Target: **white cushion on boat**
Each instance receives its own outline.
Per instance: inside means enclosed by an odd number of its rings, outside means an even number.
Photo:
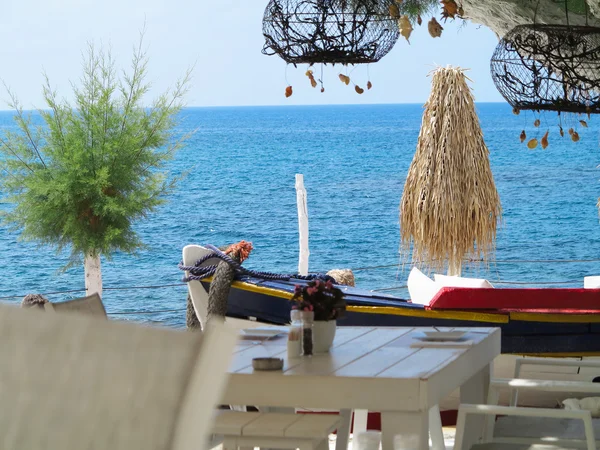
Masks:
[[[412,303],[424,305],[428,305],[439,289],[439,287],[433,280],[423,273],[416,267],[413,267],[409,275],[407,282],[407,286]]]
[[[584,288],[587,289],[595,289],[600,288],[600,276],[586,276],[588,277],[584,277]]]
[[[488,281],[484,279],[470,278],[455,276],[450,276],[438,274],[434,274],[435,282],[438,288],[445,287],[458,287],[481,288],[493,288],[494,286]]]

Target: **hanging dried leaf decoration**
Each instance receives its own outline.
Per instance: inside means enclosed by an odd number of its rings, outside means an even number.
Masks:
[[[547,148],[549,144],[548,139],[549,132],[548,130],[542,138],[541,141],[541,145],[542,149],[546,149]]]
[[[443,0],[441,1],[442,5],[442,16],[441,16],[445,21],[449,18],[455,19],[454,18],[458,11],[458,6],[455,1],[456,0]]]
[[[341,74],[339,74],[339,78],[344,84],[349,85],[350,81],[350,78],[348,76]]]
[[[562,127],[563,126],[559,126],[560,133],[561,137],[564,137],[564,131]]]
[[[422,19],[420,15],[418,15],[417,18],[417,23],[420,27],[422,24]]]
[[[573,131],[572,135],[571,133],[571,138],[573,142],[578,142],[580,139],[579,134],[575,131]]]
[[[309,79],[312,87],[315,88],[317,87],[317,82],[314,77],[313,72],[312,70],[307,70],[307,72],[305,74]]]
[[[367,85],[367,89],[370,90],[372,87],[372,83],[369,81],[368,80],[366,87]]]
[[[535,149],[538,145],[538,140],[534,138],[535,139],[531,139],[527,144],[527,147],[530,149]]]
[[[588,128],[588,125],[586,121],[585,120],[581,120],[579,121],[581,125],[585,128]]]
[[[518,115],[520,114],[520,110],[519,109],[515,107],[512,111],[514,115]]]
[[[287,86],[285,90],[285,97],[288,98],[293,94],[292,86]]]
[[[541,123],[539,119],[536,119],[534,122],[534,126],[537,127],[539,127]]]
[[[572,136],[574,132],[574,129],[572,128],[571,127],[568,131],[569,135],[570,135]]]
[[[440,37],[442,33],[443,29],[443,28],[435,18],[434,17],[429,21],[428,25],[428,29],[429,33],[433,38]]]
[[[323,88],[322,86],[320,92],[323,93],[325,92],[324,86]]]
[[[407,41],[410,44],[409,38],[413,30],[412,24],[411,24],[409,19],[408,16],[404,15],[398,20],[398,24],[400,31],[400,33]]]
[[[400,18],[400,11],[398,6],[394,3],[391,3],[389,7],[389,12],[390,16],[396,19]]]
[[[520,142],[523,143],[526,139],[527,136],[526,135],[525,130],[523,130],[520,135]]]
[[[363,89],[357,85],[355,85],[355,90],[358,94],[362,94],[364,93],[364,89]]]

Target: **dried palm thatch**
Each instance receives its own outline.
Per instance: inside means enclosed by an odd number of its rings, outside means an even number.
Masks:
[[[489,160],[489,154],[475,109],[473,96],[463,69],[448,67],[436,69],[433,73],[432,91],[425,107],[416,151],[408,173],[400,206],[401,246],[407,255],[412,246],[412,259],[414,263],[424,265],[432,269],[441,269],[447,263],[450,274],[459,274],[463,258],[470,257],[488,261],[495,248],[496,229],[501,213],[501,204],[494,182]]]

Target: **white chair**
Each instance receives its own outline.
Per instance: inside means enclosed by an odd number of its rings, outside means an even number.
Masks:
[[[0,436],[0,448],[16,450],[43,449],[78,450],[82,449],[141,450],[198,450],[206,447],[214,411],[226,383],[226,371],[232,358],[238,333],[216,322],[202,334],[142,326],[130,323],[99,320],[80,314],[47,314],[42,311],[29,311],[5,305],[0,305]]]
[[[600,360],[577,360],[561,358],[529,358],[520,357],[515,360],[514,378],[521,378],[521,373],[524,366],[571,367],[578,369],[583,367],[588,368],[598,368],[598,375],[600,375]],[[512,389],[510,397],[510,406],[518,406],[518,389]]]
[[[497,406],[501,390],[526,390],[534,392],[550,392],[573,395],[593,394],[600,395],[600,383],[554,380],[504,379],[491,380],[487,405],[460,405],[457,423],[455,442],[455,450],[464,450],[463,441],[467,415],[486,415],[483,443],[471,447],[477,450],[487,450],[510,448],[510,446],[547,446],[554,449],[586,448],[592,450],[600,443],[594,436],[600,436],[600,419],[592,419],[590,411],[510,406]]]
[[[310,450],[328,450],[329,446],[328,441],[329,434],[339,428],[341,424],[341,419],[338,415],[323,414],[264,413],[258,412],[220,411],[216,418],[214,428],[214,433],[223,437],[223,449],[228,450],[236,450],[243,447],[250,447]]]

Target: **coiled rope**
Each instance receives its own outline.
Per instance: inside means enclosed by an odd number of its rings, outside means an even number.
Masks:
[[[228,255],[215,246],[209,244],[204,247],[212,251],[196,261],[193,266],[185,266],[182,260],[177,267],[181,270],[189,272],[189,275],[183,277],[183,282],[188,282],[192,280],[196,280],[200,281],[214,275],[217,269],[217,264],[203,266],[204,263],[212,258],[220,259],[230,265],[235,271],[235,279],[239,279],[243,276],[247,276],[271,280],[288,280],[292,279],[310,280],[319,279],[325,281],[329,280],[335,283],[333,277],[322,273],[305,275],[295,274],[280,274],[269,272],[258,271],[247,269]]]

